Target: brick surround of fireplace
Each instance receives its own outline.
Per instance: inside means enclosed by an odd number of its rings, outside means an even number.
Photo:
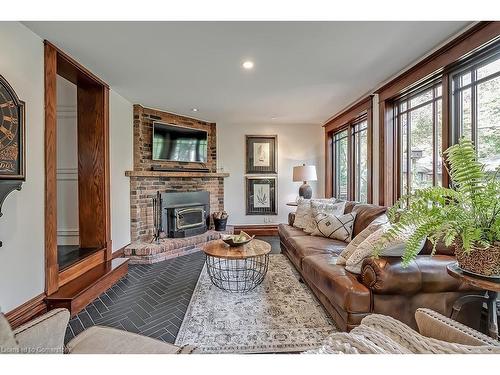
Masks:
[[[134,105],[134,170],[125,172],[130,179],[131,225],[131,239],[133,243],[150,242],[153,236],[153,216],[152,197],[158,192],[180,192],[204,190],[210,192],[210,212],[224,209],[224,178],[227,174],[217,173],[216,124],[207,122],[154,109],[146,108],[140,105]],[[207,164],[152,161],[152,129],[154,120],[208,131],[208,151]],[[152,171],[152,168],[180,168],[174,172]],[[201,172],[192,170],[201,167],[208,168],[209,172]]]

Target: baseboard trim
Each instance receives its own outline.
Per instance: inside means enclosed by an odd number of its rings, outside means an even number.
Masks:
[[[251,235],[262,236],[274,236],[278,235],[278,224],[272,224],[270,225],[234,225],[234,233],[238,234],[241,230]]]
[[[124,257],[124,252],[125,248],[131,244],[130,242],[129,244],[125,245],[121,248],[113,252],[112,253],[112,259],[120,258]]]
[[[42,293],[14,309],[5,314],[5,315],[11,326],[14,329],[44,313],[47,312],[47,306],[45,302],[46,294]]]

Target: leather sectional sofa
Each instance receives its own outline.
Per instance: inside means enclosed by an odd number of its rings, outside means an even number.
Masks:
[[[445,248],[438,248],[437,254],[430,258],[431,244],[427,243],[420,255],[407,268],[403,268],[400,257],[382,257],[378,259],[370,258],[364,260],[361,275],[350,273],[342,266],[336,264],[336,258],[348,244],[337,240],[312,236],[293,226],[294,214],[289,214],[289,224],[280,224],[278,228],[282,250],[296,267],[303,279],[321,302],[341,330],[348,331],[360,324],[361,320],[371,313],[389,315],[416,329],[415,312],[419,307],[429,308],[446,316],[450,316],[453,304],[457,299],[465,294],[477,293],[476,290],[448,275],[446,269],[447,264],[455,261],[453,252]],[[345,214],[353,211],[357,213],[353,230],[353,238],[371,223],[376,218],[385,213],[386,208],[374,205],[346,202]],[[470,323],[472,318],[468,316],[459,316],[463,322]]]

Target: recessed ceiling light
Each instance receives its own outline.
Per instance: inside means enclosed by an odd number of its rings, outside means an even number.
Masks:
[[[249,70],[253,69],[254,65],[253,61],[248,60],[243,62],[242,66],[244,69]]]
[[[193,113],[194,112],[198,112],[198,109],[196,108],[192,108]]]
[[[276,117],[271,117],[272,120],[276,120]]]

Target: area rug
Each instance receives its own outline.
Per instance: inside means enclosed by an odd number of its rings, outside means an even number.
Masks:
[[[221,290],[212,284],[205,267],[202,271],[176,339],[175,345],[195,345],[201,353],[264,353],[299,352],[320,346],[323,340],[336,330],[333,322],[319,302],[305,284],[299,282],[299,276],[288,259],[282,254],[271,255],[268,272],[262,284],[252,291],[244,294],[231,293]]]

